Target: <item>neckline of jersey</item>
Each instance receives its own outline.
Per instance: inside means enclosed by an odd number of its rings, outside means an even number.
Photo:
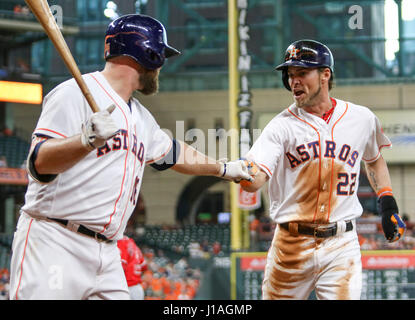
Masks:
[[[313,113],[300,108],[297,109],[302,110],[303,110],[305,114],[308,114],[314,116],[323,120],[328,124],[330,121],[334,112],[336,105],[337,107],[337,102],[335,98],[330,97],[332,107],[326,112],[321,116],[319,116]]]
[[[105,83],[107,89],[108,87],[112,97],[116,99],[118,103],[122,102],[125,106],[128,106],[128,108],[130,111],[131,114],[132,112],[132,108],[131,106],[132,102],[132,98],[131,96],[128,102],[126,102],[124,101],[119,94],[115,91],[107,80],[102,74],[100,71],[97,71],[92,73],[92,74],[98,76],[101,82]]]
[[[337,104],[337,101],[333,98],[330,97],[332,106],[332,108],[330,109],[322,115],[322,119],[328,124],[334,112],[334,110]]]

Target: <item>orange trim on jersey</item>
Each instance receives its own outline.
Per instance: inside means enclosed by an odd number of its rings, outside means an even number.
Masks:
[[[381,145],[379,148],[379,150],[377,154],[374,158],[366,160],[367,159],[362,158],[364,161],[369,162],[376,160],[379,156],[382,148],[387,147],[393,146],[391,145],[393,144],[390,144],[386,145]]]
[[[389,196],[393,196],[392,189],[391,187],[385,187],[383,188],[377,192],[377,197],[380,198],[384,196],[391,195]]]
[[[60,133],[50,129],[42,128],[37,128],[35,131],[36,134],[36,131],[41,130],[48,131],[58,135],[64,138],[66,138],[68,137]]]
[[[263,168],[267,170],[271,177],[272,175],[271,170],[266,166],[264,164],[258,163],[258,167],[259,165],[262,169]]]
[[[335,159],[333,158],[332,157],[331,164],[331,178],[330,185],[329,202],[327,218],[327,223],[329,220],[329,219],[331,212],[331,203],[333,184],[334,176],[334,172],[333,167],[334,169],[334,163]],[[348,105],[346,102],[346,108],[344,112],[339,118],[333,125],[331,132],[331,136],[333,142],[334,140],[334,129],[337,124],[344,116],[348,110]]]
[[[111,223],[112,222],[112,218],[116,212],[116,210],[117,204],[121,197],[123,192],[123,188],[126,175],[127,160],[130,152],[130,143],[128,143],[127,150],[124,163],[124,171],[123,178],[121,184],[121,189],[117,199],[115,202],[113,211],[110,216],[109,221],[108,223],[104,225],[103,229],[98,233],[103,233]],[[91,74],[90,75],[98,84],[108,96],[115,104],[121,111],[125,119],[126,124],[127,128],[127,132],[129,131],[127,118],[123,110],[120,106],[109,93],[97,79]]]
[[[330,97],[331,102],[332,106],[332,108],[328,111],[322,115],[322,119],[328,124],[330,121],[334,112],[334,110],[337,104],[337,101],[333,98]]]
[[[171,149],[173,145],[173,141],[171,141],[169,147],[167,151],[160,156],[158,158],[147,161],[146,160],[146,164],[151,164],[158,161],[159,160],[163,158],[168,154]]]
[[[27,245],[28,239],[29,234],[33,220],[34,219],[31,219],[27,233],[25,242],[25,246],[24,248],[22,260],[20,264],[20,274],[18,286],[16,290],[15,297],[17,301],[18,299],[18,292],[20,288],[21,281],[23,272],[23,264],[25,257]]]
[[[322,119],[328,124],[329,123],[334,112],[335,107],[333,106],[331,109],[322,115]]]
[[[319,185],[320,187],[321,180],[321,169],[322,163],[321,159],[322,155],[321,148],[321,139],[319,131],[311,124],[306,121],[303,119],[302,119],[296,115],[289,109],[287,109],[289,113],[291,113],[294,117],[312,127],[316,132],[318,136],[319,146],[319,170],[318,177]],[[316,202],[317,202],[316,207],[314,214],[313,221],[314,223],[317,214],[318,208],[318,202],[320,194],[320,188],[319,186],[317,193],[317,197]]]
[[[110,240],[114,238],[118,232],[121,227],[122,223],[123,220],[125,216],[125,212],[127,211],[128,205],[132,195],[133,189],[134,191],[135,177],[135,171],[137,158],[135,155],[134,159],[133,174],[133,178],[131,182],[130,190],[129,195],[127,199],[127,204],[124,209],[120,223],[117,229],[113,235],[107,238],[110,239]],[[136,125],[134,128],[135,134],[137,137]],[[138,150],[137,151],[138,153]]]

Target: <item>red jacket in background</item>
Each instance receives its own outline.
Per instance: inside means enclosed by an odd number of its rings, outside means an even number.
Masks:
[[[142,283],[141,275],[143,271],[147,270],[147,265],[143,255],[140,249],[138,248],[133,239],[124,236],[123,238],[117,241],[117,245],[120,251],[122,266],[124,270],[128,286],[133,286]]]

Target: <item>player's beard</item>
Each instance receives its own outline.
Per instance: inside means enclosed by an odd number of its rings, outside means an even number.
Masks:
[[[158,76],[160,71],[156,70],[148,70],[140,75],[140,83],[142,87],[143,88],[138,90],[138,91],[145,95],[150,95],[154,94],[158,92],[159,84]]]
[[[316,100],[317,100],[320,94],[321,90],[321,84],[319,81],[319,86],[316,91],[317,92],[312,93],[309,97],[304,98],[304,100],[300,101],[299,100],[295,100],[295,103],[298,108],[310,107],[316,104]]]

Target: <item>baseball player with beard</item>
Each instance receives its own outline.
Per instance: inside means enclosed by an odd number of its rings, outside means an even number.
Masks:
[[[332,86],[334,61],[331,51],[324,44],[311,40],[301,40],[293,43],[287,48],[284,62],[275,69],[282,71],[282,79],[285,86],[292,94],[294,103],[271,120],[245,157],[257,164],[260,169],[253,182],[243,183],[242,187],[247,191],[257,191],[265,182],[269,181],[270,215],[277,225],[272,243],[268,253],[263,285],[263,299],[307,299],[314,288],[318,299],[360,299],[362,283],[362,272],[360,248],[356,232],[355,221],[363,211],[357,196],[361,160],[365,163],[370,183],[378,195],[383,229],[387,240],[396,241],[404,234],[405,226],[398,214],[398,207],[393,196],[388,168],[380,152],[382,148],[391,146],[390,140],[384,135],[378,118],[366,107],[331,97],[329,93]]]
[[[252,179],[243,160],[221,163],[209,158],[182,142],[170,138],[159,126],[149,111],[131,95],[137,90],[146,95],[156,93],[158,88],[158,76],[165,59],[181,53],[167,44],[166,30],[160,22],[149,16],[134,14],[120,17],[108,25],[105,40],[105,65],[104,70],[82,75],[101,110],[93,114],[73,78],[55,87],[44,99],[42,112],[33,134],[32,145],[28,158],[29,184],[12,244],[10,299],[130,299],[129,293],[116,242],[122,238],[126,224],[136,204],[140,189],[145,165],[150,165],[159,170],[172,169],[181,173],[196,175],[212,175],[229,180]]]

